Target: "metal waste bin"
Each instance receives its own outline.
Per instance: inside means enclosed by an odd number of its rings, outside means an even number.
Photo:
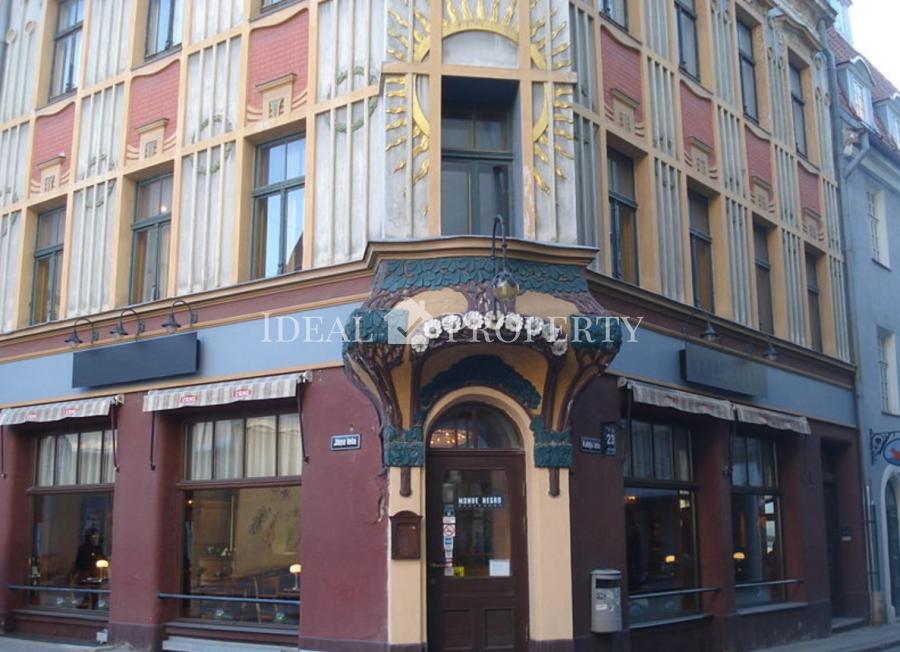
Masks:
[[[591,572],[591,630],[595,633],[614,633],[622,630],[621,598],[621,572],[613,569],[596,569]]]

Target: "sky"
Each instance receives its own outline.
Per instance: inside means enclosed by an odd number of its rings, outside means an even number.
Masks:
[[[850,10],[854,46],[897,87],[900,88],[900,38],[898,38],[898,25],[900,25],[900,0],[853,0]]]

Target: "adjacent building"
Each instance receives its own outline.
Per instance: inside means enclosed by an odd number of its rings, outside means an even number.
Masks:
[[[4,3],[0,136],[0,626],[18,634],[126,641],[141,649],[200,650],[212,640],[312,650],[652,650],[746,650],[788,640],[829,635],[833,618],[869,616],[860,452],[827,58],[821,36],[837,15],[825,0],[24,0]]]
[[[833,30],[829,35],[839,99],[836,104],[840,117],[838,139],[841,198],[848,269],[850,310],[854,316],[853,341],[858,368],[858,414],[865,450],[873,539],[871,552],[874,583],[879,595],[878,614],[893,622],[900,608],[900,533],[897,500],[899,459],[896,455],[900,433],[900,395],[894,335],[900,325],[891,307],[899,287],[891,263],[900,244],[894,216],[900,208],[900,95],[895,87],[857,51],[843,34]]]

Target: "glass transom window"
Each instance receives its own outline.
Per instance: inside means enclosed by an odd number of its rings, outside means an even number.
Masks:
[[[113,434],[108,430],[93,431],[48,435],[40,438],[37,447],[37,465],[35,483],[38,487],[107,484],[115,482],[115,470],[113,462]]]

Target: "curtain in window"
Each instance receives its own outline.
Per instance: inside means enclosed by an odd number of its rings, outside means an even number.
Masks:
[[[113,455],[113,441],[114,433],[111,431],[104,431],[102,455],[103,459],[102,483],[113,483],[115,480],[115,469]]]
[[[55,438],[52,436],[47,436],[40,439],[38,458],[37,484],[41,486],[48,486],[53,485],[55,456]]]
[[[102,431],[82,433],[79,451],[78,480],[78,484],[95,484],[100,483],[102,455]]]
[[[300,475],[301,471],[302,453],[300,424],[299,415],[282,415],[279,419],[279,463],[278,476]]]
[[[193,425],[191,436],[190,459],[190,472],[189,477],[194,480],[211,479],[212,475],[212,445],[214,422],[202,422]]]
[[[276,438],[277,417],[273,416],[250,418],[246,420],[246,477],[260,477],[275,476],[276,448],[277,436]]]
[[[244,436],[242,419],[218,421],[215,425],[215,469],[214,478],[219,479],[240,478],[243,471],[243,440]]]
[[[57,475],[56,484],[61,485],[71,485],[76,484],[76,460],[78,440],[78,434],[69,434],[58,437],[57,442]]]

